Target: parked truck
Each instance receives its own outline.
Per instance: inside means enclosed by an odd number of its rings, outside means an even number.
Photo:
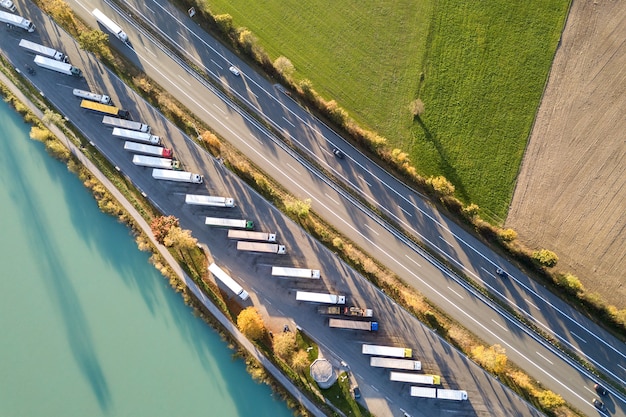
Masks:
[[[353,306],[351,307],[325,306],[320,306],[317,310],[319,314],[330,315],[339,315],[355,317],[373,317],[373,310],[369,309],[364,309]]]
[[[128,117],[129,114],[128,111],[118,108],[114,106],[108,105],[103,104],[88,100],[83,99],[80,106],[85,109],[88,110],[120,117]],[[104,117],[110,117],[109,115]]]
[[[302,268],[280,267],[272,266],[271,276],[280,276],[296,278],[319,279],[321,275],[320,271],[318,270]]]
[[[236,219],[219,218],[211,217],[205,217],[205,224],[210,226],[223,227],[230,227],[251,230],[254,228],[254,222],[250,220]]]
[[[119,138],[128,139],[133,141],[145,143],[155,145],[161,145],[161,140],[159,136],[156,136],[149,133],[146,133],[134,130],[125,129],[117,127],[113,129],[113,135]]]
[[[362,344],[362,353],[365,354],[370,355],[385,356],[401,358],[412,358],[412,349],[408,348],[376,345]]]
[[[296,301],[306,301],[319,303],[330,304],[345,304],[345,296],[335,294],[319,293],[300,291],[296,291]]]
[[[97,8],[92,11],[93,15],[99,23],[103,25],[106,29],[112,33],[121,41],[126,43],[128,41],[128,37],[126,33],[121,29],[122,28],[98,9]]]
[[[62,62],[57,61],[40,55],[37,55],[34,60],[35,64],[36,64],[40,67],[61,73],[62,74],[79,77],[83,76],[82,75],[82,71],[68,63]]]
[[[374,367],[378,367],[391,369],[414,370],[418,371],[421,370],[421,362],[416,360],[405,359],[389,358],[384,357],[372,356],[370,359],[370,366]]]
[[[208,269],[215,277],[227,287],[236,295],[242,300],[248,299],[249,295],[245,290],[224,271],[218,266],[212,262]]]
[[[215,196],[200,195],[186,194],[185,201],[186,204],[193,205],[209,206],[218,207],[234,207],[234,198]]]
[[[392,381],[412,383],[418,384],[429,385],[441,385],[441,380],[439,375],[422,374],[408,373],[392,371],[390,373],[390,380]]]
[[[68,62],[68,57],[63,53],[55,49],[38,44],[25,39],[20,39],[19,46],[37,55],[43,56],[58,61],[66,63]]]
[[[269,242],[276,242],[276,233],[259,232],[243,230],[238,230],[232,229],[228,231],[228,238],[233,239],[247,240]]]
[[[442,399],[459,401],[463,401],[468,399],[467,392],[463,390],[441,389],[437,389],[437,399]]]
[[[133,130],[145,133],[150,133],[150,127],[146,124],[129,120],[122,119],[115,117],[108,116],[104,116],[102,122],[104,124],[111,127],[116,128],[120,128],[128,130]]]
[[[414,397],[427,398],[437,398],[437,389],[435,388],[420,387],[412,386],[410,390],[410,396]]]
[[[190,183],[199,184],[203,183],[203,177],[202,175],[185,171],[174,171],[166,169],[159,169],[155,168],[152,173],[152,177],[159,180],[164,180],[178,182],[185,182]]]
[[[135,165],[161,169],[166,170],[176,170],[180,169],[180,165],[179,161],[167,158],[154,157],[150,156],[142,155],[134,155],[132,161]]]
[[[16,11],[16,7],[14,3],[10,0],[0,0],[0,6],[8,10],[13,13],[17,12]]]
[[[126,141],[124,145],[124,149],[126,150],[167,158],[172,158],[173,153],[172,150],[164,147],[150,145],[128,141]]]
[[[341,319],[331,318],[329,321],[329,327],[331,328],[348,329],[359,330],[374,331],[378,331],[378,322],[374,321],[362,321]]]
[[[0,11],[0,22],[23,29],[29,32],[34,32],[35,28],[34,24],[30,21],[18,15],[17,15],[2,11]]]
[[[107,95],[99,94],[79,89],[73,89],[73,95],[81,98],[99,103],[107,105],[111,104],[111,98]]]
[[[261,242],[245,241],[237,241],[237,250],[243,251],[258,252],[278,254],[286,254],[286,246],[274,243]]]

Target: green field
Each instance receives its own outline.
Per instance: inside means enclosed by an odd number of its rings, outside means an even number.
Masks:
[[[506,213],[527,139],[569,4],[569,0],[530,0],[518,3],[505,0],[493,0],[489,2],[465,2],[458,0],[379,0],[372,5],[352,0],[321,1],[317,0],[210,0],[210,9],[214,14],[229,13],[236,26],[247,27],[256,35],[272,59],[282,55],[290,59],[296,68],[296,77],[310,79],[318,92],[327,99],[334,99],[361,124],[387,137],[391,145],[409,152],[413,163],[424,176],[444,174],[456,185],[458,194],[464,201],[477,203],[488,218],[502,219]],[[409,103],[418,96],[424,101],[426,110],[421,120],[413,120],[408,110]]]

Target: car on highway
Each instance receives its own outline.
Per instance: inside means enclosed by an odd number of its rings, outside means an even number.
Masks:
[[[359,387],[354,387],[353,392],[354,398],[357,400],[361,398],[361,395]]]
[[[333,148],[333,150],[332,151],[335,156],[340,159],[343,159],[345,155],[344,154],[342,151],[337,148]]]
[[[605,409],[605,405],[604,404],[600,399],[594,398],[592,401],[593,405],[599,410],[603,410]]]
[[[607,394],[607,390],[603,386],[598,383],[597,382],[594,386],[594,388],[597,393],[602,396],[606,396]]]
[[[504,278],[508,277],[507,271],[506,273],[502,268],[498,267],[496,270],[496,274],[502,278]]]
[[[240,72],[238,68],[234,66],[230,66],[229,69],[230,72],[236,76],[240,76]]]

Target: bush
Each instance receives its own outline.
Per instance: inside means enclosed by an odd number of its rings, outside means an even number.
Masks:
[[[584,289],[583,285],[577,277],[569,273],[564,274],[558,274],[556,277],[556,281],[559,286],[563,288],[569,293],[573,295],[576,295],[582,292]]]
[[[264,337],[266,330],[262,317],[256,308],[252,307],[248,307],[241,311],[237,318],[237,326],[242,333],[251,340],[259,340]]]
[[[556,254],[552,251],[545,249],[533,252],[532,257],[533,260],[538,263],[542,266],[550,268],[555,266],[558,262],[558,258]]]

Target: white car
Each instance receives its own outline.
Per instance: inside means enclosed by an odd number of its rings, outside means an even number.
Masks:
[[[236,76],[240,76],[240,72],[239,69],[234,66],[230,66],[229,69],[230,72]]]

